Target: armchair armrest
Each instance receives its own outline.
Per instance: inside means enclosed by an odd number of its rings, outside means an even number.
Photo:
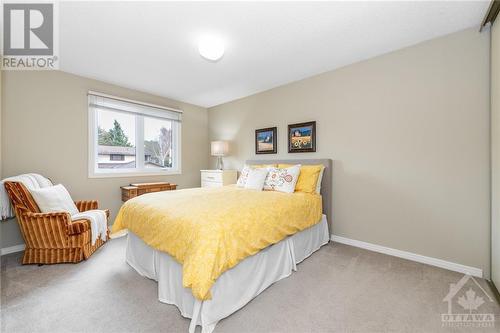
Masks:
[[[79,234],[91,229],[90,225],[89,220],[85,219],[78,219],[80,220],[75,220],[70,222],[68,225],[69,235],[74,235]],[[105,212],[107,218],[109,218],[109,210],[107,209],[103,211]]]
[[[68,240],[68,226],[71,221],[70,213],[64,212],[42,213],[35,213],[29,212],[23,214],[21,219],[19,219],[21,226],[24,230],[24,235],[30,235],[29,239],[25,239],[30,247],[39,248],[63,248],[67,246]]]
[[[98,201],[96,200],[89,200],[85,201],[81,200],[83,201],[76,201],[75,204],[80,212],[82,212],[90,210],[94,210],[99,209],[98,206]],[[109,218],[110,213],[109,209],[104,209],[107,218]]]
[[[96,200],[84,200],[80,201],[76,201],[75,204],[80,212],[83,212],[89,210],[93,210],[98,209],[98,201]]]
[[[75,235],[80,234],[90,229],[90,224],[88,220],[84,219],[79,219],[81,220],[76,220],[69,223],[68,226],[68,234],[71,235]]]

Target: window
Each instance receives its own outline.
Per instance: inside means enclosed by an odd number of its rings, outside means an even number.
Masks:
[[[180,147],[181,111],[139,102],[127,100],[97,93],[89,92],[89,177],[107,177],[131,175],[160,175],[180,173]]]

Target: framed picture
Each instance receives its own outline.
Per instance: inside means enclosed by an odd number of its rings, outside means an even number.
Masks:
[[[288,125],[288,153],[305,152],[316,152],[316,124],[315,120],[310,122],[292,124]]]
[[[271,127],[269,128],[257,129],[255,132],[255,154],[277,154],[277,127]]]

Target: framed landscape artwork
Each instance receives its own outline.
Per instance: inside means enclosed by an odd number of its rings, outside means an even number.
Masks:
[[[277,127],[269,127],[271,128],[257,129],[255,132],[255,154],[277,154]]]
[[[305,152],[316,152],[316,121],[293,124],[288,125],[288,153]]]

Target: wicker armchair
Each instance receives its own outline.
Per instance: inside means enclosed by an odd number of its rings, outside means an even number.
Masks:
[[[35,264],[76,263],[88,258],[105,242],[98,238],[95,244],[91,246],[91,233],[90,222],[85,219],[72,221],[68,212],[41,213],[35,201],[24,185],[18,182],[5,182],[4,184],[14,209],[26,246],[22,262],[24,264]],[[98,209],[98,201],[79,201],[75,203],[80,212],[93,209]],[[109,213],[107,209],[106,214],[109,218]]]

